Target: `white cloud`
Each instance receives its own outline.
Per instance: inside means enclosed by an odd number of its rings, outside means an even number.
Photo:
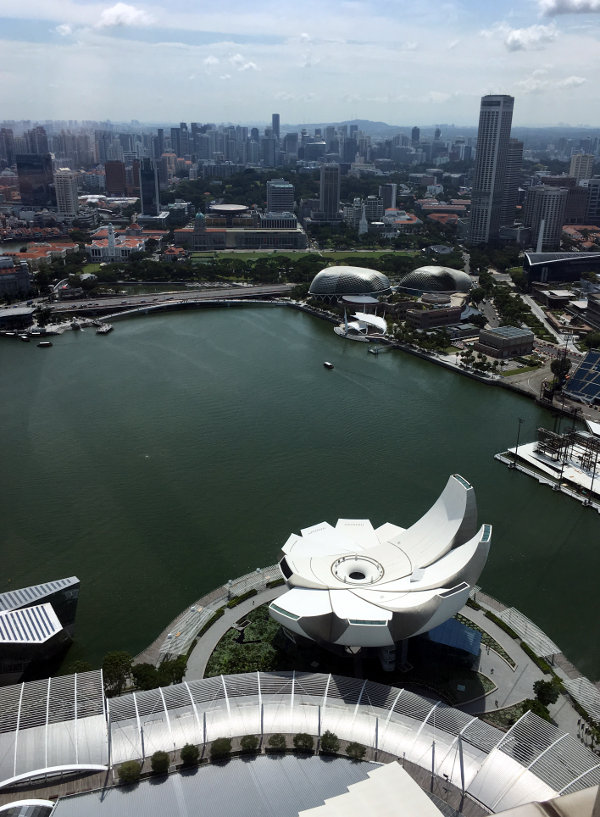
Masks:
[[[452,94],[443,92],[434,91],[430,91],[425,97],[425,101],[434,103],[438,104],[439,103],[447,102],[452,96]]]
[[[490,40],[501,38],[507,50],[511,51],[528,50],[539,50],[556,39],[558,35],[558,31],[553,21],[550,25],[533,25],[526,28],[516,29],[512,28],[505,23],[500,23],[487,30],[480,32],[484,37]]]
[[[107,28],[123,26],[146,26],[152,24],[154,21],[151,15],[141,9],[125,3],[118,2],[113,6],[103,10],[96,26],[98,28]]]
[[[229,57],[229,63],[233,66],[240,72],[245,72],[251,70],[258,71],[259,69],[256,63],[252,61],[246,60],[246,58],[239,53],[237,53]]]
[[[504,44],[509,51],[539,49],[552,42],[557,38],[558,32],[553,24],[548,26],[540,25],[533,25],[527,28],[517,29],[508,29],[504,39]]]
[[[447,46],[447,50],[453,50],[459,45],[460,41],[459,39],[455,39],[450,42]]]
[[[538,5],[541,11],[544,15],[551,16],[563,14],[575,14],[600,13],[600,0],[538,0]]]
[[[571,88],[578,87],[584,84],[587,80],[585,78],[578,76],[574,75],[566,78],[558,82],[556,86],[563,88]]]
[[[244,57],[239,53],[236,53],[229,58],[229,62],[236,67],[242,65],[245,61]]]
[[[245,72],[249,70],[258,71],[259,69],[255,62],[249,61],[245,63],[238,69],[241,72]]]
[[[219,77],[220,80],[222,80],[226,81],[231,79],[231,75],[229,74],[224,74]]]
[[[66,24],[61,24],[55,27],[55,32],[64,37],[71,35],[73,31],[70,25]]]
[[[209,55],[203,60],[203,64],[206,66],[211,66],[219,64],[220,60],[216,57],[213,55]]]

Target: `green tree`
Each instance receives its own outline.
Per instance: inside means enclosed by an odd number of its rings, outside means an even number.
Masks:
[[[151,758],[151,767],[154,774],[165,774],[168,772],[170,764],[170,757],[168,753],[164,751],[159,750],[154,752]]]
[[[600,332],[589,332],[583,340],[583,344],[589,349],[596,348],[600,348]]]
[[[197,765],[200,754],[198,746],[191,744],[185,744],[180,751],[180,756],[182,764],[187,767]]]
[[[326,729],[321,738],[320,745],[321,751],[327,754],[336,754],[339,749],[339,738],[332,732]]]
[[[306,733],[297,733],[293,738],[293,743],[296,750],[302,751],[309,752],[313,751],[314,745],[314,739],[310,734]]]
[[[243,753],[256,753],[258,749],[259,743],[259,739],[256,735],[250,734],[249,735],[245,735],[240,739],[240,743],[241,749]]]
[[[77,660],[68,665],[66,672],[68,674],[82,673],[92,671],[93,667],[91,663],[81,660]]]
[[[347,744],[346,751],[347,756],[356,761],[361,761],[365,754],[366,750],[365,746],[357,742],[351,742]]]
[[[149,690],[157,688],[159,685],[159,675],[157,670],[151,663],[140,663],[142,664],[137,664],[132,667],[132,674],[136,687],[142,690]]]
[[[138,782],[141,774],[142,766],[138,761],[126,761],[119,766],[118,773],[120,782],[124,784],[134,784]]]
[[[231,738],[222,737],[214,740],[211,745],[210,750],[211,760],[216,760],[223,759],[229,756],[231,752]]]
[[[538,700],[545,706],[556,703],[558,699],[560,691],[557,684],[553,681],[547,681],[542,679],[537,681],[533,685],[533,689]]]
[[[278,751],[285,751],[286,747],[286,739],[284,735],[279,733],[274,733],[269,737],[268,742],[268,746],[272,749]]]
[[[523,712],[530,711],[542,718],[548,721],[551,721],[550,715],[547,707],[541,701],[536,698],[532,699],[527,699],[523,701]]]
[[[566,357],[562,356],[553,360],[550,367],[552,372],[555,376],[557,381],[560,386],[564,383],[571,368],[571,360]]]
[[[108,695],[118,695],[124,687],[132,671],[132,658],[127,652],[121,651],[115,651],[106,654],[103,660],[102,667],[105,690]]]

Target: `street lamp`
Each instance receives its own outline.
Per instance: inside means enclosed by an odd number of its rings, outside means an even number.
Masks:
[[[517,437],[515,449],[514,454],[514,458],[513,462],[510,467],[515,469],[516,463],[518,451],[520,436],[520,429],[523,422],[523,418],[518,418],[518,424]]]

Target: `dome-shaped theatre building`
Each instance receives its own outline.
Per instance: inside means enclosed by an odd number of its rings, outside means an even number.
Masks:
[[[312,281],[309,290],[309,295],[318,298],[331,302],[336,301],[344,296],[369,296],[377,298],[381,296],[387,296],[392,292],[388,276],[378,271],[367,268],[340,265],[327,267],[319,272]]]
[[[409,290],[421,293],[432,292],[469,292],[473,284],[471,279],[467,273],[447,267],[432,265],[427,265],[418,268],[407,274],[400,280],[399,287],[403,290]]]

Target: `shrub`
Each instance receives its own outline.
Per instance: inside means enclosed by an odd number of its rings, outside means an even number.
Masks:
[[[254,588],[244,593],[229,600],[226,605],[229,608],[233,608],[240,604],[247,599],[257,595],[258,591]]]
[[[199,637],[203,636],[208,630],[218,619],[224,615],[225,609],[226,608],[222,607],[215,611],[215,612],[202,627],[198,634],[198,638]]]
[[[270,581],[266,583],[266,587],[268,588],[272,588],[280,586],[285,584],[285,580],[281,577]]]
[[[240,743],[241,749],[243,753],[255,753],[258,749],[259,744],[259,740],[257,736],[251,734],[249,735],[245,735],[240,739]]]
[[[297,733],[293,738],[293,743],[296,750],[309,752],[313,751],[314,745],[314,740],[312,736],[306,733]]]
[[[184,766],[193,766],[197,764],[199,759],[200,752],[197,746],[192,744],[186,744],[180,751],[180,755],[181,761]]]
[[[522,642],[521,647],[531,660],[546,674],[554,675],[552,668],[546,660],[537,656],[530,647],[526,643]]]
[[[547,721],[551,722],[551,718],[547,707],[537,699],[527,699],[522,702],[523,712],[530,711]]]
[[[154,774],[167,774],[170,764],[170,758],[167,752],[159,750],[154,753],[151,758],[151,767]]]
[[[366,750],[365,746],[357,742],[349,742],[346,748],[346,752],[347,756],[356,761],[361,761],[365,754]]]
[[[138,761],[127,761],[122,763],[118,769],[119,781],[124,784],[133,784],[138,782],[141,774],[142,766]]]
[[[554,704],[558,700],[559,694],[559,689],[557,684],[552,681],[537,680],[533,685],[533,690],[538,700],[546,707],[550,704]]]
[[[211,760],[216,760],[228,757],[231,752],[231,739],[229,738],[222,737],[216,739],[212,742],[210,750]]]
[[[338,752],[339,748],[339,741],[337,735],[326,729],[321,738],[320,745],[321,751],[328,754],[334,754]]]
[[[489,611],[485,611],[485,617],[492,621],[512,638],[518,641],[519,637],[518,634],[507,624],[501,619],[493,613]]]
[[[475,610],[480,610],[482,609],[480,604],[475,601],[471,598],[468,598],[465,605]]]
[[[270,736],[268,740],[268,746],[272,749],[278,751],[284,751],[287,747],[286,739],[284,735],[280,733],[275,733]]]

